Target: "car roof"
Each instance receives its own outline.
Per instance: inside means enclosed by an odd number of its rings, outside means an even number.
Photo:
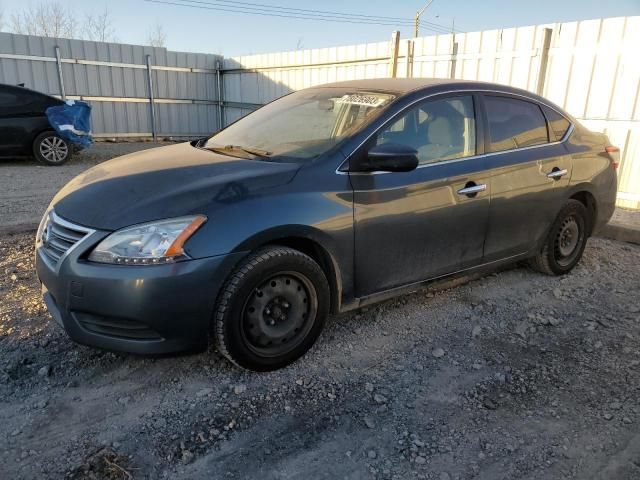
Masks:
[[[61,102],[62,101],[58,98],[48,94],[35,90],[20,85],[16,85],[6,84],[0,83],[0,89],[6,89],[16,91],[24,91],[35,94],[51,98],[57,100]]]
[[[364,90],[386,92],[402,96],[415,92],[431,90],[435,93],[441,93],[461,90],[473,90],[517,95],[549,106],[566,116],[571,117],[564,110],[547,99],[527,90],[501,84],[470,80],[439,78],[380,78],[378,79],[368,79],[344,81],[320,85],[310,88],[328,88],[335,87],[360,89]]]

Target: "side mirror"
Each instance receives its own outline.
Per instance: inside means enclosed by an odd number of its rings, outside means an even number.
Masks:
[[[368,158],[366,170],[371,171],[400,172],[407,172],[416,169],[418,165],[417,151],[411,147],[396,143],[387,143],[374,146],[368,152]]]

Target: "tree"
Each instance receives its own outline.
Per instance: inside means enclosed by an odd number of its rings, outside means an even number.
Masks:
[[[156,22],[149,32],[147,38],[147,45],[154,47],[166,47],[166,34],[162,25],[158,22]]]
[[[113,22],[107,6],[105,5],[104,10],[100,13],[95,14],[91,13],[85,15],[85,22],[82,31],[82,37],[88,40],[104,42],[117,42],[118,40],[115,34],[115,29],[113,26]]]
[[[16,33],[49,37],[55,37],[74,38],[75,26],[74,15],[58,1],[52,1],[30,6],[23,11],[13,14],[11,21],[11,30]]]

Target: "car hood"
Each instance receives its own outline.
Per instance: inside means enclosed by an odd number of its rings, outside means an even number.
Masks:
[[[269,189],[290,182],[301,165],[296,164],[240,159],[197,148],[188,143],[151,149],[127,155],[99,164],[76,177],[58,192],[51,204],[58,215],[78,224],[101,230],[114,230],[139,223],[191,214],[211,215],[217,208],[263,194]]]

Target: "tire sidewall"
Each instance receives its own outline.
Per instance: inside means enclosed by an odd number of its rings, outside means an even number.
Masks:
[[[268,371],[280,368],[294,361],[308,351],[315,342],[322,330],[329,311],[329,290],[326,278],[319,266],[312,259],[301,254],[294,255],[281,255],[267,259],[248,271],[236,285],[224,312],[217,311],[218,320],[223,322],[223,334],[226,348],[233,361],[241,367],[256,371]],[[247,345],[246,337],[241,332],[243,321],[242,317],[246,301],[254,290],[266,279],[284,271],[293,271],[298,272],[306,276],[316,290],[317,304],[317,310],[313,325],[302,341],[293,349],[285,354],[275,357],[260,356]]]
[[[72,147],[69,142],[61,137],[53,131],[46,131],[41,133],[34,139],[33,146],[33,153],[35,157],[39,162],[44,164],[48,166],[59,166],[65,164],[71,158],[72,154]],[[51,162],[41,155],[40,146],[45,139],[50,137],[54,137],[59,139],[63,141],[67,147],[67,155],[62,161],[58,162]]]
[[[571,271],[581,259],[588,239],[588,232],[589,220],[586,208],[582,203],[576,200],[569,200],[556,219],[549,233],[546,248],[548,265],[555,274],[563,274]],[[577,246],[578,250],[573,261],[566,265],[559,264],[556,257],[556,250],[555,246],[556,238],[561,228],[564,221],[569,216],[574,216],[578,224],[581,237]]]

